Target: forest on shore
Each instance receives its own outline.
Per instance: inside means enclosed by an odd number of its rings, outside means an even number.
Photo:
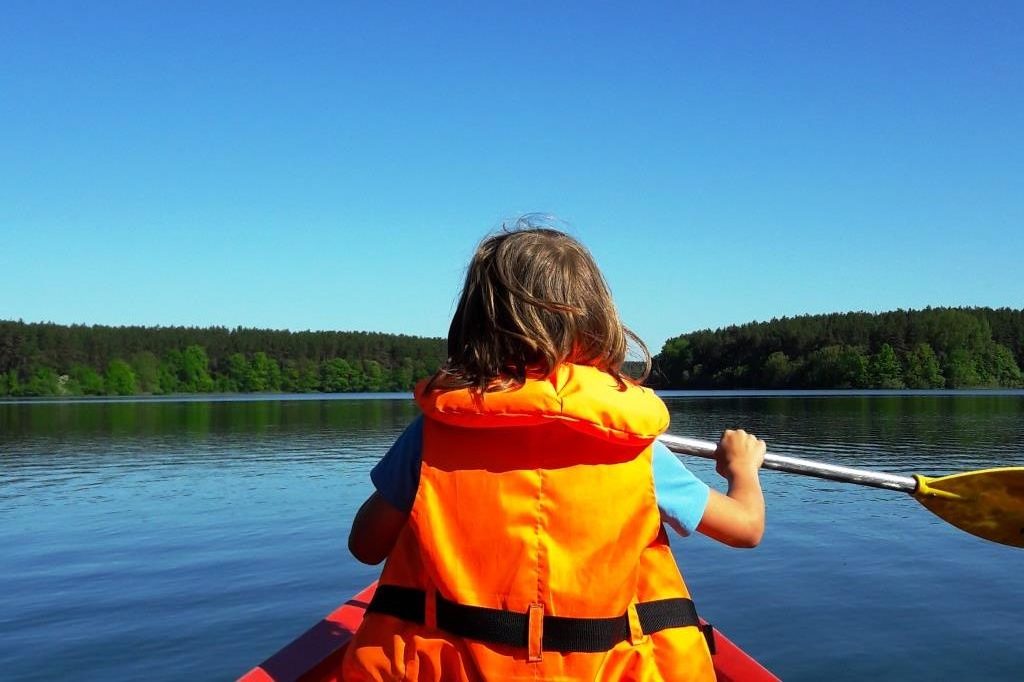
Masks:
[[[115,327],[0,321],[0,397],[260,392],[355,392],[408,391],[419,378],[432,374],[443,360],[445,345],[443,339],[365,332],[296,331],[214,327]]]
[[[260,392],[356,392],[407,391],[439,367],[445,356],[445,339],[365,332],[297,331],[215,327],[117,327],[0,321],[0,397],[66,396]],[[929,308],[876,314],[859,312],[799,316],[688,333],[669,340],[656,357],[649,385],[664,389],[942,388],[1019,387],[1024,385],[1024,310],[981,308]]]
[[[877,314],[858,312],[798,316],[688,333],[668,340],[656,359],[656,370],[651,383],[660,388],[692,389],[861,388],[899,389],[1020,387],[1024,382],[1024,310],[1001,308],[927,308],[923,310],[900,310]]]

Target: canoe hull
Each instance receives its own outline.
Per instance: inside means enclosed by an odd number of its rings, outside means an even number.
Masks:
[[[239,682],[340,682],[340,664],[345,649],[359,625],[376,588],[374,583],[342,605],[299,637],[240,678]],[[716,653],[713,658],[718,682],[778,682],[778,678],[742,650],[716,629],[715,634]]]

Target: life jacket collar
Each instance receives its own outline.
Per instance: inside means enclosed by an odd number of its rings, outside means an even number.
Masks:
[[[473,428],[486,428],[532,426],[554,422],[561,422],[576,430],[598,438],[634,444],[652,441],[667,429],[670,417],[663,402],[652,390],[633,384],[622,386],[610,374],[592,366],[565,363],[557,367],[549,376],[542,378],[528,378],[521,387],[503,391],[480,393],[466,388],[447,391],[426,391],[426,382],[420,382],[415,391],[416,401],[426,417],[454,426]]]

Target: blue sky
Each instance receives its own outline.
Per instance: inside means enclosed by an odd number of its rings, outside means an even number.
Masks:
[[[590,247],[609,280],[624,319],[657,351],[665,339],[688,330],[803,313],[944,305],[1024,306],[1024,4],[1012,2],[658,3],[459,3],[375,7],[376,3],[5,2],[0,14],[0,318],[69,323],[255,326],[445,334],[466,262],[480,237],[523,212],[553,212]]]

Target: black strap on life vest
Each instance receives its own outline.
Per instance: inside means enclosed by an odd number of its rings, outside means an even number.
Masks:
[[[520,647],[528,647],[528,614],[504,610],[459,604],[438,594],[435,599],[437,628],[455,635],[482,642]],[[581,618],[543,615],[542,649],[548,651],[594,653],[607,651],[630,637],[628,614],[615,617],[603,618]],[[693,602],[685,597],[636,603],[637,616],[643,633],[647,635],[669,628],[699,626],[708,639],[709,648],[714,652],[713,632],[710,626],[701,626]],[[421,590],[390,585],[379,585],[367,609],[367,613],[381,613],[419,624],[425,621],[426,593]]]

